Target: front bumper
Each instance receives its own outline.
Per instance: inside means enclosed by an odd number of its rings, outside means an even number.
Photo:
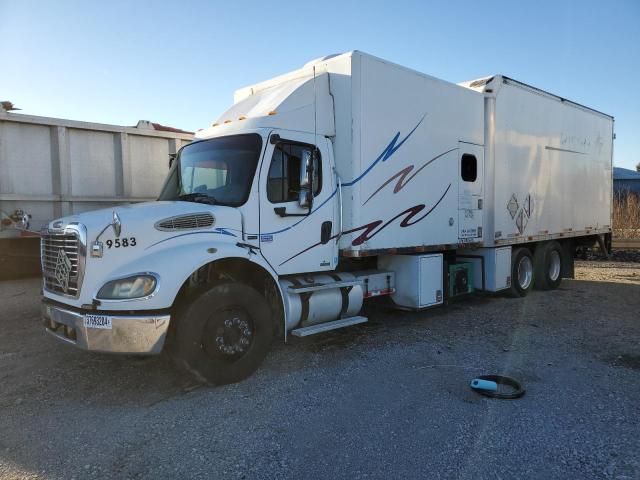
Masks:
[[[41,305],[42,318],[47,332],[65,342],[86,350],[101,352],[128,354],[159,354],[163,347],[166,337],[170,320],[170,314],[126,315],[107,315],[111,320],[112,328],[108,329],[86,327],[84,323],[85,314],[103,314],[97,311],[80,312],[44,301]]]

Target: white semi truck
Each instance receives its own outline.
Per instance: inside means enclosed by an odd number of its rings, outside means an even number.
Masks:
[[[52,221],[42,242],[44,282],[42,312],[47,331],[66,342],[88,350],[134,354],[156,354],[168,347],[183,364],[214,383],[236,382],[251,374],[263,361],[275,336],[304,336],[368,321],[360,313],[365,299],[387,294],[398,308],[416,310],[446,304],[448,300],[478,290],[524,296],[533,288],[552,289],[572,274],[575,247],[611,238],[613,117],[500,75],[455,85],[356,51],[314,60],[298,70],[237,91],[234,105],[178,153],[157,201],[88,212]]]

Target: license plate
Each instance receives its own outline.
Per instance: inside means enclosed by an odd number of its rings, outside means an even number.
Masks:
[[[112,321],[111,317],[106,316],[102,315],[96,315],[88,314],[84,316],[84,325],[86,328],[103,329],[112,329]]]

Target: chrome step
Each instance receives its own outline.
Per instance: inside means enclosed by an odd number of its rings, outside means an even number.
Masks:
[[[367,322],[369,318],[362,316],[355,316],[332,321],[292,330],[291,334],[298,337],[303,337],[336,329],[349,326]]]
[[[324,284],[311,284],[296,286],[289,286],[287,289],[293,293],[302,293],[321,290],[330,289],[349,287],[363,285],[364,281],[362,280],[356,280],[352,281],[345,281],[335,282]]]

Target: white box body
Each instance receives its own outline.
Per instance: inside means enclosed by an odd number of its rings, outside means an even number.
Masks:
[[[394,302],[400,307],[410,309],[420,309],[442,304],[443,300],[443,254],[430,254],[428,255],[404,255],[382,256],[378,260],[379,268],[395,271],[396,293],[391,296]]]
[[[481,87],[471,87],[471,82],[453,84],[360,52],[352,52],[327,61],[325,69],[330,72],[330,88],[334,96],[335,114],[334,148],[337,171],[344,185],[343,223],[346,234],[340,238],[339,247],[346,256],[370,255],[383,250],[424,247],[428,250],[465,248],[466,243],[489,247],[611,232],[613,117],[500,75]],[[461,159],[464,152],[477,156],[477,178],[473,183],[461,179]]]

